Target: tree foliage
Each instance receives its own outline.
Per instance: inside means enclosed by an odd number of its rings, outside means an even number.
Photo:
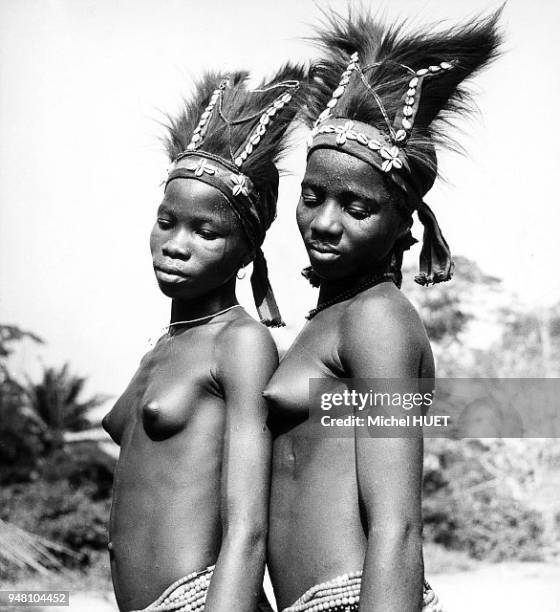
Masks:
[[[545,452],[560,458],[560,440],[428,439],[425,445],[424,515],[426,539],[454,549],[466,551],[473,557],[496,560],[511,558],[526,559],[542,559],[548,549],[560,551],[560,501],[543,505],[535,475],[540,472],[542,481],[550,480],[555,468],[550,467],[543,458]],[[512,378],[560,376],[560,304],[537,308],[525,305],[504,288],[500,280],[483,272],[478,265],[464,257],[457,257],[455,277],[450,282],[425,288],[407,280],[402,288],[419,310],[433,347],[437,377]],[[413,276],[405,272],[405,279]]]
[[[96,443],[86,442],[64,445],[64,432],[88,430],[92,425],[87,413],[107,398],[100,395],[84,398],[85,378],[72,373],[68,363],[59,368],[45,367],[40,381],[34,382],[28,378],[21,382],[10,372],[8,361],[18,344],[26,338],[38,344],[44,342],[37,335],[13,325],[0,325],[0,484],[0,568],[4,576],[13,576],[23,569],[42,572],[62,566],[84,566],[89,563],[90,553],[107,546],[106,525],[108,517],[114,460],[100,450]]]
[[[60,368],[48,367],[44,369],[42,379],[35,383],[29,380],[26,392],[29,398],[30,406],[42,424],[45,432],[45,437],[50,445],[57,448],[63,445],[63,436],[66,431],[82,431],[92,428],[92,423],[88,415],[92,409],[102,404],[108,398],[103,395],[96,395],[86,399],[82,399],[86,378],[71,373],[68,362]]]

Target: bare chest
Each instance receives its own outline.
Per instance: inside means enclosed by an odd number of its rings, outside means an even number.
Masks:
[[[283,429],[290,428],[306,419],[309,415],[310,387],[319,379],[336,379],[344,376],[344,370],[339,357],[339,334],[337,319],[333,317],[333,321],[311,320],[304,328],[283,358],[277,370],[267,386],[264,393],[270,405],[272,426],[278,434]]]
[[[128,386],[104,421],[104,426],[116,442],[120,444],[127,431],[140,427],[151,440],[158,441],[168,439],[183,430],[187,425],[207,404],[221,401],[220,390],[214,376],[215,367],[212,343],[201,341],[191,341],[187,338],[164,338],[159,341],[151,352],[144,356],[139,367]]]

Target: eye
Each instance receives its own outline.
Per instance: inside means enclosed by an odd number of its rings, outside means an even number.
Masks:
[[[158,216],[157,221],[158,227],[163,230],[169,229],[173,226],[173,221],[168,217]]]
[[[301,199],[305,205],[309,206],[313,206],[319,204],[319,199],[316,194],[311,190],[307,188],[303,188],[301,192]]]
[[[358,220],[364,220],[369,217],[374,213],[371,206],[367,203],[362,200],[358,200],[354,198],[350,199],[350,197],[344,206],[344,211],[354,218]]]
[[[202,228],[198,230],[197,229],[197,234],[206,240],[215,240],[221,237],[219,233],[206,229]]]
[[[347,213],[357,220],[364,220],[371,216],[372,212],[368,209],[361,207],[354,206],[350,206],[345,209]]]

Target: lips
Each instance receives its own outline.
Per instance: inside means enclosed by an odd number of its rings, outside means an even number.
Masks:
[[[154,266],[156,277],[159,281],[175,283],[179,282],[183,282],[190,277],[182,271],[176,268],[167,266],[155,265]]]
[[[324,259],[333,259],[339,256],[340,252],[336,248],[329,244],[315,241],[310,241],[307,245],[309,252],[309,254],[317,258]]]

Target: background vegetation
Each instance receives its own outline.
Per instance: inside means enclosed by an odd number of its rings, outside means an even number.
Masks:
[[[108,582],[107,525],[115,458],[101,441],[99,423],[91,420],[92,409],[104,403],[106,396],[84,397],[85,379],[72,372],[68,363],[61,368],[45,367],[38,382],[10,370],[10,355],[24,339],[37,345],[44,341],[33,333],[13,325],[0,325],[0,572],[4,584],[28,580],[30,575],[51,570],[102,574]],[[427,439],[426,444],[424,492],[425,542],[462,554],[465,559],[502,560],[549,560],[560,553],[560,445],[556,439]],[[500,280],[485,274],[471,261],[458,257],[455,282],[426,289],[413,284],[413,271],[406,272],[404,289],[420,311],[433,344],[439,376],[468,377],[556,377],[560,375],[560,307],[527,309],[503,289]]]
[[[18,342],[27,339],[37,343],[43,343],[39,337],[16,326],[0,325],[0,573],[4,583],[23,578],[30,572],[68,568],[86,570],[103,556],[107,543],[106,528],[110,503],[114,457],[106,453],[93,435],[85,435],[82,441],[69,441],[73,433],[98,431],[98,424],[89,418],[90,411],[105,401],[104,395],[83,399],[84,378],[73,374],[67,364],[59,368],[45,367],[39,382],[34,382],[24,375],[23,382],[10,371],[9,359]]]

